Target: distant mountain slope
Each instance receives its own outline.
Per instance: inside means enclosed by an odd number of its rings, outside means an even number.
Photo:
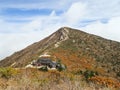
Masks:
[[[6,67],[10,66],[15,67],[24,67],[28,64],[33,60],[39,58],[40,55],[47,52],[53,56],[53,59],[57,59],[55,58],[62,60],[63,63],[67,65],[69,71],[73,70],[71,71],[89,69],[99,72],[102,75],[114,77],[119,79],[120,77],[120,43],[115,41],[108,40],[101,37],[83,32],[79,30],[73,29],[68,27],[64,27],[62,28],[61,28],[57,31],[48,37],[40,41],[33,44],[18,52],[17,52],[10,56],[0,61],[0,67]]]

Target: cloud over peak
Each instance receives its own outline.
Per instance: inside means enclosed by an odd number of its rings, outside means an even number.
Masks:
[[[80,29],[84,31],[92,33],[109,39],[115,40],[120,42],[120,37],[119,39],[120,31],[120,9],[119,11],[120,5],[120,1],[118,0],[111,0],[113,1],[105,0],[68,0],[70,1],[64,0],[57,1],[55,0],[6,0],[2,0],[4,1],[0,1],[0,26],[1,24],[0,31],[0,42],[1,40],[0,49],[0,59],[5,57],[16,51],[21,49],[32,43],[41,39],[49,35],[59,28],[63,26],[67,26]]]

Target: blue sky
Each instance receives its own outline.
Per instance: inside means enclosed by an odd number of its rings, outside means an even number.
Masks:
[[[120,0],[0,0],[0,42],[1,40],[0,47],[0,59],[10,55],[15,52],[22,49],[31,44],[34,42],[39,41],[45,37],[49,35],[55,31],[59,28],[65,26],[67,26],[79,29],[89,33],[95,34],[111,40],[119,41],[120,43],[120,36],[119,38],[120,32]]]

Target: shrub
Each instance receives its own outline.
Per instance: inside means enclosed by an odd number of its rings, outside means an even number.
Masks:
[[[96,76],[94,75],[98,75],[98,73],[93,71],[87,70],[83,73],[83,74],[86,80],[91,79],[89,78]]]
[[[61,71],[66,70],[67,67],[61,63],[61,60],[58,60],[57,63],[57,67],[56,67],[58,71]]]
[[[73,74],[78,75],[83,75],[88,82],[88,78],[89,79],[95,76],[96,75],[98,75],[98,73],[94,71],[89,70],[81,71],[83,70],[79,70]]]
[[[18,74],[18,71],[15,69],[9,67],[7,68],[0,68],[0,76],[7,79],[12,78],[10,77],[14,76]]]

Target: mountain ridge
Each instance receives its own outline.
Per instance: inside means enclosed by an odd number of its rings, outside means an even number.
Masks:
[[[23,53],[22,55],[18,56],[19,57],[23,55],[23,54],[29,51],[32,53],[31,51],[32,51],[32,47],[37,47],[33,49],[36,50],[41,47],[46,46],[43,48],[46,48],[48,43],[50,43],[48,42],[54,38],[56,38],[56,40],[60,40],[64,39],[64,34],[66,33],[62,32],[62,28],[60,29],[54,33],[47,37],[38,42],[31,44],[33,45],[28,46],[25,48],[23,49],[26,49],[25,52],[23,51],[25,50],[21,50],[17,52],[15,52],[15,53],[11,55],[12,58],[12,55],[14,60],[14,55],[21,53]],[[4,59],[0,61],[1,62],[5,60],[7,59],[8,60],[4,62],[8,62],[10,56],[7,56],[9,57],[7,57]],[[3,66],[7,66],[7,64],[3,65]],[[2,65],[0,62],[0,66],[2,66]],[[11,64],[12,64],[11,62],[8,66]],[[45,44],[42,43],[43,41],[44,43]],[[34,53],[36,54],[35,51]],[[56,42],[55,40],[54,42]],[[29,48],[30,50],[28,50]],[[55,36],[55,34],[56,34],[56,35]],[[65,35],[65,37],[66,37],[66,36]],[[39,44],[41,45],[38,45]]]
[[[82,70],[86,69],[90,69],[96,71],[97,71],[102,75],[104,75],[117,78],[120,80],[119,78],[120,68],[120,43],[118,42],[106,39],[103,38],[92,34],[89,34],[85,32],[75,29],[67,27],[63,27],[61,28],[49,36],[42,40],[31,45],[20,51],[15,53],[12,55],[0,61],[0,67],[6,67],[11,66],[16,68],[17,67],[24,67],[32,61],[38,59],[40,55],[46,52],[50,53],[52,56],[62,60],[63,63],[67,65],[68,69],[69,70],[73,70],[73,71],[81,69]]]

